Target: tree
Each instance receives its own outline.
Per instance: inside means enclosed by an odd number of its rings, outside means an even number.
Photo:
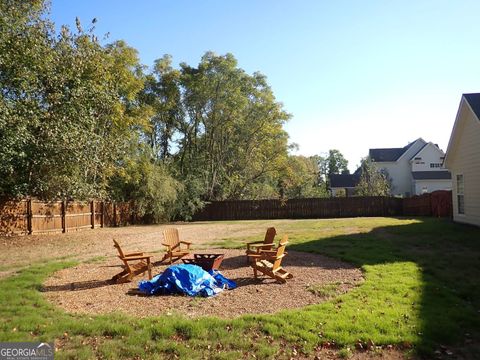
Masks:
[[[283,164],[287,157],[287,146],[288,136],[282,127],[285,121],[290,117],[275,100],[274,96],[263,75],[256,73],[250,76],[237,66],[237,60],[230,54],[221,57],[208,51],[202,58],[198,67],[194,68],[186,64],[181,64],[181,82],[185,115],[178,128],[179,134],[179,151],[176,157],[176,162],[181,176],[198,179],[202,184],[202,197],[206,200],[216,200],[249,197],[254,195],[255,184],[263,181]]]
[[[371,160],[368,156],[368,158],[362,159],[361,168],[361,174],[359,182],[355,190],[357,195],[362,196],[390,196],[391,182],[389,178],[388,173],[384,170],[379,170]]]
[[[150,147],[146,144],[139,144],[134,137],[130,145],[131,147],[122,160],[122,164],[118,167],[116,172],[110,179],[110,196],[117,201],[133,201],[133,205],[136,214],[154,222],[169,220],[175,215],[175,204],[179,195],[183,190],[183,186],[171,176],[168,166],[162,162],[155,159],[155,155]]]
[[[349,174],[348,162],[340,151],[335,149],[330,149],[327,156],[317,156],[320,171],[319,182],[325,184],[325,187],[328,188],[330,176],[333,174]]]
[[[99,44],[94,33],[94,26],[84,32],[78,19],[75,33],[63,26],[58,35],[52,23],[44,16],[48,9],[43,1],[21,2],[2,0],[0,4],[1,15],[0,38],[0,145],[2,149],[0,156],[0,194],[14,196],[28,195],[51,199],[56,198],[72,198],[81,199],[107,196],[108,179],[115,171],[118,159],[135,130],[144,125],[145,114],[137,99],[138,92],[143,88],[143,75],[136,51],[121,41],[105,46]]]
[[[169,55],[156,60],[152,72],[145,75],[146,68],[140,64],[137,51],[121,40],[105,45],[98,42],[94,27],[95,19],[86,31],[78,18],[74,31],[63,25],[58,33],[48,17],[48,7],[43,0],[16,1],[0,0],[0,149],[0,195],[15,196],[33,196],[48,199],[86,199],[95,197],[135,202],[139,213],[147,215],[156,221],[171,217],[188,218],[207,200],[277,197],[286,192],[287,196],[313,196],[317,192],[315,159],[288,157],[288,135],[282,127],[290,116],[276,100],[265,76],[259,73],[249,74],[239,67],[233,54],[220,56],[208,51],[195,68],[182,62],[179,69],[174,68]]]
[[[333,150],[329,150],[329,153],[327,159],[327,175],[329,176],[333,174],[347,174],[349,173],[348,166],[348,162],[340,151],[335,149],[331,149]]]
[[[147,135],[148,142],[152,148],[158,159],[165,159],[170,156],[171,144],[176,131],[183,118],[183,113],[180,83],[180,72],[171,66],[172,59],[170,55],[164,55],[162,58],[155,60],[154,68],[152,73],[146,77],[145,86],[141,95],[141,100],[152,109],[152,114]]]
[[[325,187],[318,182],[319,174],[318,157],[316,156],[309,157],[290,155],[288,158],[287,164],[280,177],[281,194],[288,198],[328,197],[328,194]]]

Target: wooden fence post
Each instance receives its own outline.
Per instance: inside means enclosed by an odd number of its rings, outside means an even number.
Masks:
[[[104,226],[105,210],[105,203],[103,200],[101,203],[101,228],[105,227]]]
[[[67,228],[66,219],[66,209],[67,207],[66,200],[63,200],[62,203],[61,210],[62,228],[62,233],[66,233]]]
[[[117,217],[116,206],[116,202],[113,202],[113,226],[116,227],[117,227]]]
[[[32,207],[31,198],[28,198],[26,203],[27,207],[27,232],[29,235],[33,233],[32,224],[32,218],[33,216],[32,211]]]
[[[91,207],[90,205],[91,211],[91,228],[94,229],[95,229],[95,204],[94,200],[91,200]]]

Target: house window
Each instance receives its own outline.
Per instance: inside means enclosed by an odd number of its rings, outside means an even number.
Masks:
[[[428,187],[427,186],[423,186],[422,189],[422,194],[428,193]]]
[[[422,158],[420,157],[415,157],[414,160],[422,160]]]
[[[463,174],[460,174],[456,176],[457,184],[456,182],[457,190],[457,198],[458,214],[463,214],[465,213],[464,206],[464,179]]]
[[[442,166],[442,164],[440,163],[430,163],[430,168],[441,168]]]

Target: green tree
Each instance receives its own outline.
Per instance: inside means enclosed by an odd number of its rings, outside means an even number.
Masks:
[[[202,197],[207,200],[215,200],[255,196],[255,184],[263,182],[271,173],[275,172],[286,161],[288,136],[282,127],[289,116],[275,99],[265,77],[258,73],[249,75],[237,66],[237,60],[230,54],[219,56],[207,51],[197,68],[193,68],[185,64],[181,64],[181,83],[184,96],[183,105],[186,115],[179,126],[179,151],[177,155],[177,162],[180,174],[192,176],[202,183]]]
[[[116,172],[110,179],[110,196],[117,201],[132,201],[136,214],[143,217],[150,222],[158,222],[168,220],[175,216],[175,205],[178,196],[183,190],[183,186],[171,176],[168,166],[162,162],[155,159],[155,155],[150,147],[146,144],[142,144],[132,139],[129,151],[126,154]]]
[[[348,166],[348,162],[340,151],[335,149],[331,149],[333,150],[329,150],[329,153],[327,159],[327,175],[329,176],[333,174],[349,174]]]
[[[151,107],[152,111],[147,137],[149,143],[158,159],[165,159],[171,155],[171,143],[179,125],[183,118],[182,101],[180,83],[180,72],[171,66],[172,59],[170,55],[164,55],[162,58],[155,60],[154,68],[152,74],[147,76],[144,89],[141,95],[141,100],[146,104]]]
[[[324,184],[325,187],[328,188],[330,176],[333,174],[349,174],[348,162],[340,151],[335,149],[331,149],[326,156],[317,156],[320,171],[319,182],[320,183]]]
[[[2,0],[0,4],[1,9],[0,46],[0,84],[1,88],[0,109],[0,144],[5,150],[0,153],[0,192],[4,195],[15,196],[28,195],[46,198],[75,198],[80,199],[97,196],[105,196],[109,178],[114,172],[119,154],[124,150],[133,129],[144,126],[145,113],[137,100],[137,94],[143,87],[143,75],[136,51],[121,41],[105,46],[99,44],[94,33],[93,23],[88,31],[83,30],[78,19],[75,33],[64,26],[57,35],[52,24],[46,17],[47,7],[43,1],[21,2]]]
[[[317,156],[308,157],[291,155],[288,158],[287,164],[280,180],[282,188],[282,193],[288,198],[328,197],[327,189],[318,182],[320,172],[318,158]]]
[[[387,172],[378,169],[368,156],[366,159],[362,159],[361,168],[361,174],[359,183],[355,189],[356,195],[361,196],[390,196],[391,182]]]

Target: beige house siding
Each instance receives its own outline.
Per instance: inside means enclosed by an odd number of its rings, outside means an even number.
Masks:
[[[446,166],[451,170],[452,178],[453,212],[454,220],[459,222],[472,224],[480,226],[480,122],[476,117],[469,107],[466,101],[462,101],[457,120],[450,142],[449,153],[446,160]],[[458,174],[463,174],[464,180],[464,209],[465,214],[458,214],[457,191],[457,186],[456,182]]]

